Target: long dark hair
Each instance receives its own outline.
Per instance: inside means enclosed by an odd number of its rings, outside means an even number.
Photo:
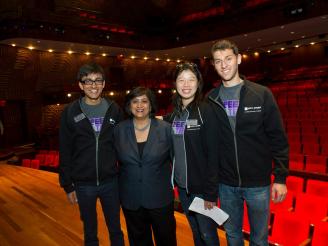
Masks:
[[[202,91],[203,85],[203,79],[201,74],[196,64],[190,62],[187,62],[179,64],[176,66],[176,70],[174,76],[174,83],[176,88],[176,81],[179,75],[184,71],[189,70],[196,76],[198,84],[194,99],[193,100],[190,104],[191,107],[197,107],[201,101],[203,97]],[[181,113],[183,108],[182,99],[179,93],[175,93],[173,97],[173,101],[174,111],[178,113],[179,114]]]
[[[149,117],[152,118],[154,118],[156,114],[157,110],[157,106],[155,94],[149,89],[145,87],[137,87],[133,89],[132,89],[129,94],[125,97],[125,110],[127,114],[130,118],[133,118],[133,114],[132,114],[130,106],[131,106],[131,102],[134,98],[145,95],[148,99],[149,100],[151,109]]]

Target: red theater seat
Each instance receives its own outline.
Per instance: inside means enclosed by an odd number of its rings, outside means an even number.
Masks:
[[[298,193],[302,193],[303,191],[304,183],[304,179],[300,177],[292,176],[288,176],[287,179],[286,183],[288,191],[288,192],[291,191],[296,194]]]
[[[270,242],[285,246],[294,246],[299,245],[309,239],[309,235],[310,225],[306,220],[302,219],[293,213],[291,212],[280,212],[274,214],[274,220],[272,228],[272,233],[269,239]]]
[[[291,153],[290,156],[289,165],[289,169],[294,170],[304,170],[304,156],[303,154],[299,154]]]
[[[305,144],[318,144],[319,142],[319,136],[317,134],[313,133],[304,133],[301,135],[302,143]]]
[[[306,142],[302,144],[304,145],[303,146],[302,150],[303,154],[308,155],[318,155],[320,152],[320,145],[318,143],[314,143]]]
[[[311,222],[312,223],[323,220],[327,217],[328,205],[328,198],[326,197],[320,196],[304,193],[300,193],[296,195],[295,212],[298,216],[298,218],[302,218],[302,220],[307,220]]]
[[[302,144],[299,142],[289,142],[290,153],[293,154],[301,154],[302,152]]]
[[[36,154],[35,159],[39,160],[40,162],[40,166],[43,166],[45,162],[45,154]]]
[[[306,157],[305,170],[311,172],[326,173],[327,165],[327,158],[326,156],[314,155],[307,155]]]
[[[323,143],[325,144],[321,144],[321,150],[320,154],[324,156],[328,156],[328,143]]]
[[[22,159],[22,166],[25,167],[31,167],[31,160],[29,159]]]
[[[307,179],[306,192],[308,194],[316,195],[318,196],[322,196],[328,198],[328,182],[324,181],[315,180],[311,179],[309,179],[308,181]]]
[[[318,222],[315,224],[314,231],[311,245],[314,246],[327,246],[328,244],[328,222]]]
[[[31,160],[31,168],[38,169],[40,168],[40,161],[36,159],[32,159],[34,160]]]

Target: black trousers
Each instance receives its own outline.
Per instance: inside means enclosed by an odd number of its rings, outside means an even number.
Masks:
[[[152,231],[154,235],[156,246],[173,246],[177,245],[176,238],[176,223],[174,215],[174,206],[173,202],[167,206],[159,208],[152,209],[148,209],[141,207],[137,210],[130,210],[123,207],[123,210],[126,222],[127,227],[130,246],[153,246]]]

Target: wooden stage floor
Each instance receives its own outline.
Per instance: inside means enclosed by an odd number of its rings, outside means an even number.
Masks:
[[[0,245],[3,246],[68,246],[83,245],[83,240],[82,223],[80,220],[78,207],[70,205],[67,200],[64,191],[59,187],[58,180],[58,174],[34,169],[0,163]],[[176,212],[175,215],[177,223],[177,238],[179,246],[193,246],[191,231],[183,214]],[[100,204],[98,204],[99,227],[98,230],[100,245],[109,245],[107,230],[102,216]],[[123,213],[121,213],[122,228],[126,244],[128,246],[127,233]],[[226,245],[222,230],[219,231],[221,246]]]

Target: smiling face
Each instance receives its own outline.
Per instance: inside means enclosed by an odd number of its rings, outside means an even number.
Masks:
[[[225,49],[223,50],[218,50],[213,53],[213,63],[217,72],[222,79],[223,83],[228,84],[232,84],[239,83],[240,79],[238,70],[238,66],[241,62],[241,56],[239,53],[238,55],[234,54],[232,49]]]
[[[95,105],[101,102],[101,94],[105,86],[105,82],[101,73],[91,73],[86,76],[82,77],[81,81],[79,82],[79,86],[82,91],[84,91],[85,95],[85,103],[91,105]],[[103,81],[102,82],[102,83],[99,82]]]
[[[198,86],[198,81],[196,75],[190,70],[183,70],[178,76],[176,80],[176,88],[178,93],[181,97],[182,102],[184,106],[186,106],[194,100],[195,96]]]
[[[139,119],[144,119],[149,118],[150,112],[151,110],[150,101],[146,95],[140,95],[142,96],[138,96],[132,99],[130,103],[130,109],[132,114],[134,118]]]

